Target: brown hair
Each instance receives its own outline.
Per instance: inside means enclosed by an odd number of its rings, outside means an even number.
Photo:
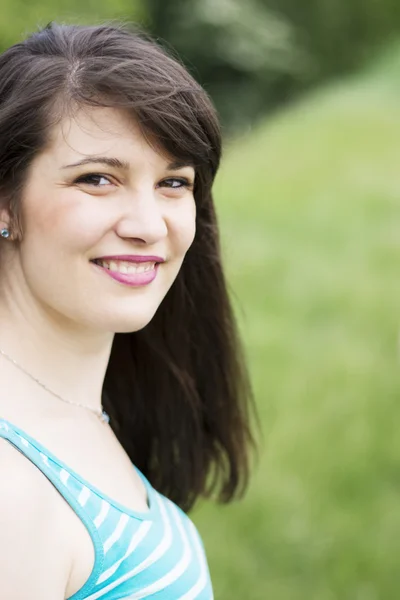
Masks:
[[[220,130],[215,110],[206,93],[181,64],[146,34],[129,25],[74,26],[51,24],[5,51],[0,57],[0,199],[10,209],[11,227],[22,233],[19,210],[21,194],[31,161],[48,143],[50,129],[73,107],[102,106],[128,109],[139,123],[146,137],[173,157],[192,163],[195,167],[196,235],[176,279],[150,323],[140,331],[115,335],[103,389],[103,406],[111,417],[111,426],[129,457],[157,488],[185,510],[189,509],[200,495],[208,496],[218,488],[218,500],[228,501],[245,489],[249,470],[249,450],[253,443],[249,422],[253,402],[251,388],[222,269],[219,237],[211,187],[220,162],[221,148]]]

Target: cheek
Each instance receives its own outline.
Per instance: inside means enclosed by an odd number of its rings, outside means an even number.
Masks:
[[[172,240],[177,252],[181,254],[185,254],[193,242],[196,231],[196,206],[193,199],[193,202],[177,209],[169,220],[170,221],[169,226]]]
[[[47,240],[48,244],[52,246],[53,250],[63,253],[63,248],[67,254],[85,252],[94,245],[107,229],[109,222],[101,213],[92,198],[88,197],[84,203],[76,198],[73,192],[65,193],[59,193],[57,197],[47,200],[34,211],[27,215],[27,221],[28,227],[26,231],[28,238],[30,233],[33,239]]]

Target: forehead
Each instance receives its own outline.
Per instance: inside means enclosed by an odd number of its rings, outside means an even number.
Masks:
[[[169,160],[167,156],[148,142],[134,117],[126,111],[112,108],[94,107],[85,107],[76,111],[73,115],[65,117],[50,130],[49,142],[44,154],[51,154],[56,162],[92,155],[119,156],[123,158],[134,157],[142,157],[152,161],[164,161]]]

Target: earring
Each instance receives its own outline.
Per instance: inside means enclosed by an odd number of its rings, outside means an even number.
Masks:
[[[4,228],[2,230],[1,228],[0,235],[4,238],[8,238],[10,235],[10,233],[8,229]]]

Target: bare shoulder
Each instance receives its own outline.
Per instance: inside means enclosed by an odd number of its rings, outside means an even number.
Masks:
[[[16,448],[6,440],[0,438],[0,578],[2,584],[2,597],[17,600],[24,600],[28,597],[44,600],[63,600],[71,567],[69,552],[60,541],[59,535],[62,530],[59,521],[59,511],[54,496],[57,492],[39,469]]]

